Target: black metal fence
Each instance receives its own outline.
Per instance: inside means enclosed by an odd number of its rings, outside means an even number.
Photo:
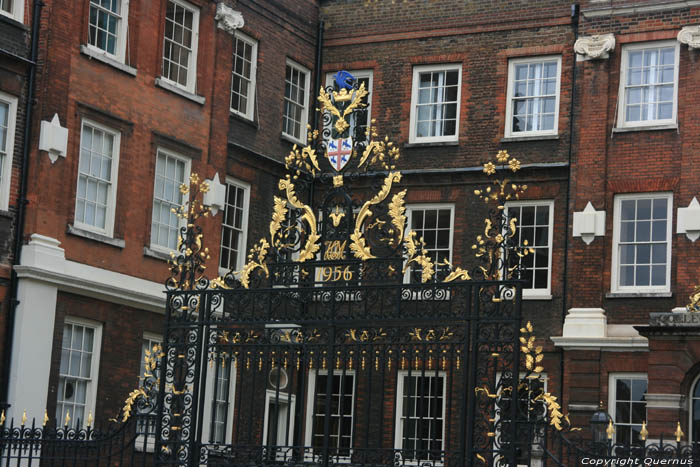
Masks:
[[[41,426],[34,421],[30,424],[20,421],[16,425],[14,420],[9,420],[0,426],[0,466],[6,467],[61,466],[83,466],[87,467],[108,466],[154,466],[153,452],[155,444],[155,416],[137,414],[124,423],[110,423],[103,426],[92,427],[83,425],[80,421],[72,426],[55,427],[53,423]]]

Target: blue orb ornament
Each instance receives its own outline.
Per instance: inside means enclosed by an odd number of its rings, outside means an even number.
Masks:
[[[351,90],[356,79],[353,75],[348,72],[343,70],[337,72],[334,76],[334,80],[339,89],[343,89]]]

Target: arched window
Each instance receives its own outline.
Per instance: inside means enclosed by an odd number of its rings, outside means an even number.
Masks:
[[[700,375],[698,375],[691,386],[689,401],[690,407],[689,406],[690,429],[691,435],[690,440],[693,442],[700,442]]]

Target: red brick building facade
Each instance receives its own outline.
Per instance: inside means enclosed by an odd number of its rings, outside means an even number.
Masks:
[[[191,0],[111,2],[46,0],[29,171],[30,184],[21,261],[15,270],[20,278],[8,399],[13,416],[27,408],[29,416],[94,413],[99,420],[113,417],[137,380],[143,349],[161,338],[167,253],[178,230],[167,209],[180,201],[175,187],[194,172],[213,182],[208,202],[220,212],[205,222],[205,233],[212,256],[209,271],[241,268],[247,250],[266,231],[277,181],[284,172],[283,159],[294,143],[304,143],[307,123],[312,123],[314,89],[341,68],[365,81],[377,130],[399,145],[409,227],[422,233],[433,256],[470,269],[477,264],[471,246],[482,231],[486,209],[473,192],[484,185],[482,164],[504,149],[523,163],[514,181],[529,185],[524,197],[506,207],[520,218],[520,238],[536,249],[525,269],[524,319],[532,321],[545,351],[547,390],[560,396],[575,425],[584,425],[601,400],[616,421],[619,440],[632,439],[646,419],[652,436],[672,432],[678,420],[686,433],[700,432],[691,422],[698,371],[697,327],[669,325],[668,314],[649,325],[651,313],[680,314],[700,276],[698,208],[691,202],[700,192],[694,110],[697,103],[699,2],[582,2],[577,8],[564,1],[461,2],[441,0],[427,2],[239,0],[235,2]],[[64,142],[66,151],[45,151]]]
[[[19,416],[61,418],[68,412],[75,423],[84,423],[90,412],[98,422],[116,416],[127,393],[139,382],[144,349],[162,339],[167,263],[179,225],[169,209],[182,200],[178,187],[192,172],[212,181],[207,203],[219,209],[204,225],[212,256],[208,269],[216,274],[218,262],[235,270],[241,269],[250,238],[266,228],[274,190],[284,168],[282,160],[302,131],[290,125],[283,136],[285,77],[291,62],[304,72],[305,96],[294,96],[308,114],[316,48],[318,7],[315,2],[229,2],[164,0],[156,2],[45,2],[41,26],[37,98],[30,155],[28,199],[21,264],[16,266],[19,286],[8,392],[9,416]]]

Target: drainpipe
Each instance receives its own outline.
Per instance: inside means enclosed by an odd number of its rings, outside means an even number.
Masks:
[[[572,170],[571,165],[574,140],[574,119],[576,88],[576,77],[577,59],[575,51],[571,71],[572,77],[570,107],[569,128],[568,167],[569,175],[566,183],[567,187],[565,207],[565,214],[566,224],[564,244],[564,272],[562,280],[562,288],[563,292],[562,305],[562,330],[567,312],[568,261],[569,238],[572,233],[569,229],[569,225],[571,190],[571,182]],[[579,4],[571,4],[571,17],[575,43],[578,38],[579,31],[580,9]],[[559,384],[561,393],[560,396],[563,404],[564,396],[564,350],[559,347],[560,359],[560,379]]]
[[[321,86],[322,74],[322,54],[324,25],[324,20],[320,19],[318,23],[317,32],[317,41],[316,50],[315,67],[316,73],[315,78],[314,89],[312,95],[313,102],[315,102],[315,97]],[[313,207],[315,178],[312,175],[309,191],[309,205]],[[314,112],[313,115],[312,130],[318,130],[319,120],[318,112]]]
[[[23,139],[23,151],[18,203],[17,207],[16,228],[12,265],[8,315],[6,322],[3,365],[2,383],[0,399],[0,407],[9,407],[8,394],[9,381],[15,317],[17,305],[18,278],[14,267],[19,264],[24,234],[24,222],[27,201],[26,197],[28,176],[29,154],[31,137],[32,115],[36,74],[36,65],[38,53],[38,45],[41,10],[44,5],[43,0],[35,0],[33,6],[33,13],[31,47],[31,55],[29,65],[29,76],[25,112],[25,125]]]

